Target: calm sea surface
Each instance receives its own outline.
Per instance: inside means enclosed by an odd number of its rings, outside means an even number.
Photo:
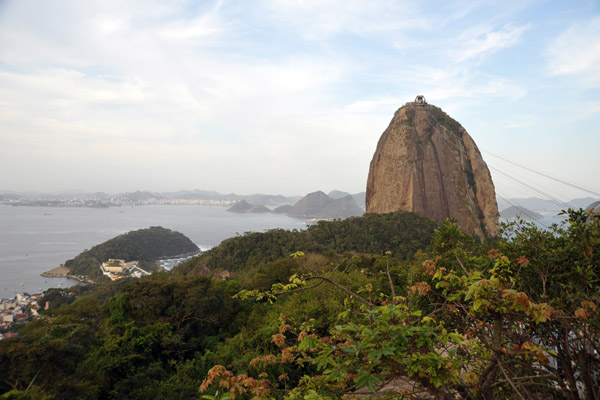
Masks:
[[[83,208],[19,207],[0,205],[0,298],[13,296],[18,292],[36,293],[51,287],[68,287],[78,282],[64,278],[45,278],[39,275],[57,266],[85,250],[123,233],[152,226],[160,226],[180,232],[187,236],[203,250],[216,246],[224,239],[247,232],[261,232],[271,228],[302,229],[306,227],[304,221],[282,215],[268,214],[238,214],[226,212],[224,207],[195,206],[158,206],[114,207],[105,209]]]

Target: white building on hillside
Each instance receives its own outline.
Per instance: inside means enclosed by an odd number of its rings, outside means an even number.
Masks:
[[[133,277],[138,278],[146,275],[150,275],[151,273],[146,271],[139,267],[138,261],[125,262],[124,260],[120,259],[110,259],[103,263],[100,267],[102,271],[103,275],[108,276],[112,281],[117,280],[126,277]]]

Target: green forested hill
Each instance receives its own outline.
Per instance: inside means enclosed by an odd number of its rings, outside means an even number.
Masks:
[[[362,216],[332,221],[321,221],[303,231],[290,231],[279,229],[272,230],[262,233],[249,233],[223,241],[220,245],[177,267],[176,272],[182,274],[193,274],[204,268],[220,268],[233,271],[254,266],[279,259],[297,251],[335,254],[349,252],[381,254],[390,251],[395,258],[404,259],[411,256],[415,251],[425,248],[429,243],[437,224],[428,218],[409,212],[400,211],[386,214],[366,214]]]
[[[42,317],[18,328],[18,336],[0,340],[0,399],[265,399],[349,399],[372,392],[379,398],[426,398],[476,400],[559,399],[581,400],[598,398],[600,359],[600,220],[589,218],[585,211],[570,211],[567,225],[546,230],[518,222],[505,226],[503,234],[492,242],[477,242],[446,221],[430,233],[426,219],[401,213],[320,224],[304,232],[275,231],[232,238],[175,273],[158,273],[135,280],[122,280],[50,291],[39,302],[52,304]],[[200,270],[201,266],[232,271],[227,279],[186,275]]]
[[[182,234],[162,227],[150,227],[150,228],[133,231],[118,236],[83,252],[74,258],[65,262],[65,266],[69,268],[71,275],[81,275],[93,277],[100,275],[99,265],[110,258],[123,259],[127,261],[140,261],[142,267],[147,266],[149,262],[155,261],[159,258],[179,255],[197,251],[198,247],[188,238]]]

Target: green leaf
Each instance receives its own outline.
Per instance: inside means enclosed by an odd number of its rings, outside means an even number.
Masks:
[[[381,350],[375,350],[368,354],[368,357],[376,362],[379,361],[383,354]]]
[[[317,391],[311,389],[304,397],[305,400],[321,400],[324,398],[316,392]]]
[[[482,299],[476,299],[475,301],[474,299],[473,305],[472,307],[473,311],[477,311],[484,303],[484,300]]]
[[[368,375],[365,371],[361,371],[359,375],[355,380],[355,384],[357,389],[359,389],[365,387],[367,384],[369,376]]]
[[[449,333],[448,336],[455,342],[460,345],[463,341],[463,336],[457,333]]]

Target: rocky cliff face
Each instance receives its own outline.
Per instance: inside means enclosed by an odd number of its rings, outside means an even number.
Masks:
[[[337,199],[333,199],[320,190],[309,194],[298,201],[286,214],[290,216],[309,218],[345,218],[362,215],[363,211],[351,195]]]
[[[408,103],[396,112],[390,124],[381,137],[371,163],[367,185],[366,206],[367,213],[384,213],[399,210],[415,212],[439,221],[454,217],[465,232],[474,233],[481,237],[496,236],[498,232],[497,224],[499,216],[494,187],[488,168],[472,138],[460,124],[434,105]]]

